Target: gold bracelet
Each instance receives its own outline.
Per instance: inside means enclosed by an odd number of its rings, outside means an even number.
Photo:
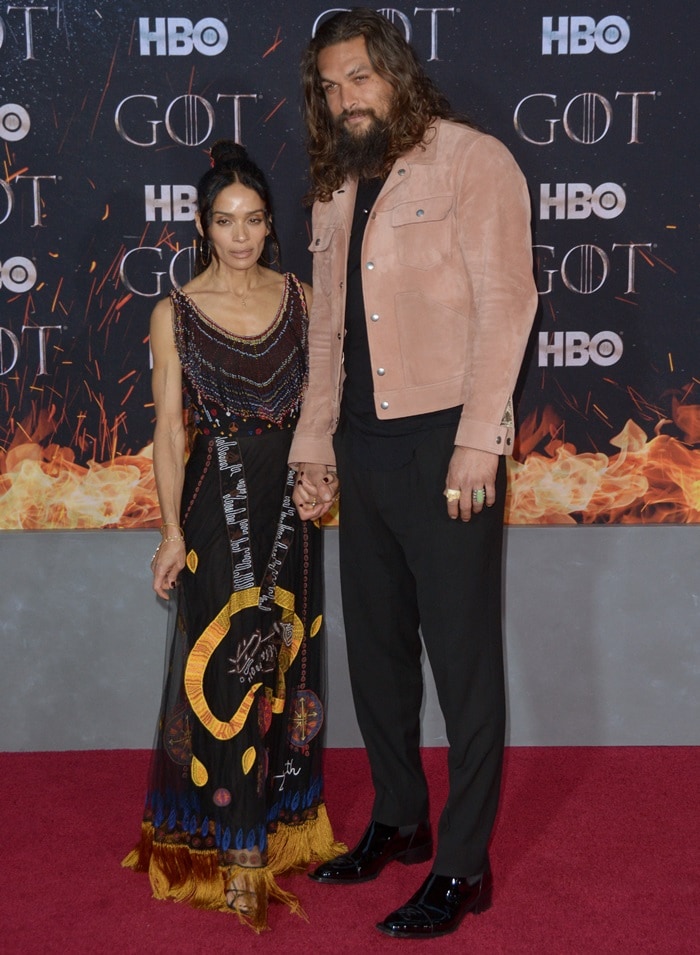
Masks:
[[[184,541],[184,535],[180,536],[174,537],[166,537],[162,539],[161,543],[164,543],[174,541]]]
[[[165,522],[161,525],[160,530],[161,534],[163,534],[168,526],[172,526],[177,527],[180,533],[184,536],[184,532],[179,524],[175,522]]]

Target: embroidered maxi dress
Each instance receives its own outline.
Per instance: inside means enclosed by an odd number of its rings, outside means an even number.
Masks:
[[[345,848],[334,841],[322,798],[321,744],[323,723],[321,573],[321,528],[298,518],[291,500],[294,477],[286,462],[307,373],[307,312],[302,286],[288,272],[278,313],[270,327],[257,338],[233,336],[207,318],[181,289],[171,292],[175,337],[195,434],[185,471],[181,513],[187,557],[172,605],[165,685],[151,767],[140,843],[123,864],[149,874],[155,897],[187,902],[194,907],[227,910],[225,885],[242,868],[254,888],[258,910],[246,920],[258,931],[267,926],[267,900],[274,897],[301,912],[297,898],[277,886],[276,875],[335,857]]]

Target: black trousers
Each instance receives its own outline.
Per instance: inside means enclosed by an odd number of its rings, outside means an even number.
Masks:
[[[442,427],[426,434],[408,465],[396,470],[366,470],[353,461],[347,434],[341,431],[336,437],[338,470],[341,483],[340,552],[341,589],[351,684],[358,721],[369,757],[375,793],[372,819],[390,825],[410,825],[428,818],[428,789],[420,758],[420,713],[423,694],[421,633],[428,656],[446,726],[448,745],[449,795],[440,817],[434,873],[451,876],[470,876],[482,872],[488,864],[487,848],[498,805],[504,745],[505,705],[501,619],[501,578],[505,461],[498,464],[497,503],[466,523],[448,519],[443,491],[455,429]]]

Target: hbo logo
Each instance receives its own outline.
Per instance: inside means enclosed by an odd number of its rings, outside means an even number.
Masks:
[[[158,17],[153,19],[153,28],[150,18],[139,18],[140,56],[149,56],[154,45],[156,56],[186,56],[195,51],[206,56],[214,56],[220,54],[226,48],[228,41],[228,32],[223,22],[212,17],[204,18],[194,24],[187,18],[164,18]]]
[[[611,219],[621,215],[626,205],[626,195],[622,187],[616,183],[606,182],[593,189],[588,183],[541,183],[540,188],[540,218],[548,221],[553,210],[555,219],[586,219],[592,214],[602,219]]]
[[[543,17],[542,42],[542,55],[552,55],[554,45],[559,55],[574,54],[587,54],[596,49],[607,54],[620,53],[627,45],[630,38],[630,28],[626,20],[619,16],[611,15],[602,19],[597,24],[593,18],[584,16],[558,17],[556,28],[551,17]]]
[[[37,277],[36,267],[32,261],[22,257],[17,256],[5,260],[4,264],[0,261],[0,287],[14,293],[22,293],[28,291],[35,285]]]
[[[609,366],[618,362],[623,355],[623,345],[620,336],[610,331],[602,331],[590,338],[586,332],[574,331],[576,332],[554,332],[551,338],[547,332],[539,332],[538,367],[547,367],[551,356],[553,367],[570,366],[585,366],[589,360],[600,366]]]

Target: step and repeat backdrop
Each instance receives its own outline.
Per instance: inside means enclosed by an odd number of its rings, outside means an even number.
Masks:
[[[160,523],[150,456],[153,423],[148,325],[154,302],[191,278],[196,187],[216,138],[236,138],[269,174],[284,266],[309,281],[307,182],[298,67],[301,53],[320,22],[341,8],[312,2],[109,0],[0,1],[0,529],[151,527]],[[508,519],[511,524],[700,522],[700,388],[697,267],[690,250],[697,223],[697,12],[685,2],[459,0],[460,4],[415,2],[377,8],[404,32],[453,106],[508,144],[526,174],[532,198],[535,266],[540,305],[518,393],[518,449],[510,468]]]

